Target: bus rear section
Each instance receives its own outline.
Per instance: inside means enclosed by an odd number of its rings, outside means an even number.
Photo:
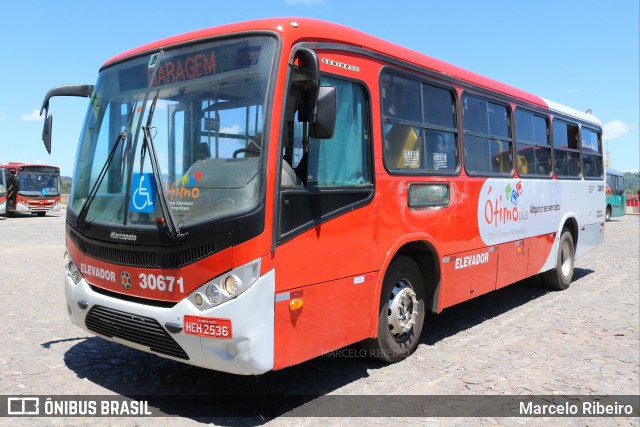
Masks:
[[[29,164],[12,162],[3,166],[7,172],[7,213],[35,214],[42,216],[49,212],[60,212],[61,198],[59,190],[60,172],[59,168],[54,166]]]
[[[64,94],[89,98],[87,117],[81,134],[68,209],[65,291],[69,316],[77,326],[106,339],[181,362],[237,374],[257,374],[290,366],[357,342],[372,356],[392,363],[408,357],[418,348],[427,311],[435,312],[539,273],[551,289],[567,289],[573,277],[574,261],[603,240],[605,191],[600,124],[596,118],[341,26],[305,19],[293,22],[274,19],[213,28],[149,44],[112,59],[101,69],[97,84],[51,89],[42,106],[47,110],[49,97]]]

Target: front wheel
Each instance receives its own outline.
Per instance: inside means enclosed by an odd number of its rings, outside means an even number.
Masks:
[[[390,265],[383,282],[380,300],[380,309],[378,321],[378,337],[366,340],[362,345],[369,350],[372,357],[388,362],[397,362],[404,359],[414,352],[418,345],[425,318],[424,290],[422,274],[416,263],[411,258],[404,256],[398,256]]]
[[[574,268],[575,248],[573,238],[569,230],[563,229],[559,242],[556,263],[556,268],[548,271],[543,274],[543,281],[548,288],[555,290],[564,290],[568,288],[572,280]]]
[[[611,217],[612,209],[610,205],[609,204],[606,208],[605,217],[605,221],[610,221]]]

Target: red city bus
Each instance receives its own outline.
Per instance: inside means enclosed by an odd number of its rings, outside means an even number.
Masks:
[[[6,182],[6,172],[4,168],[0,166],[0,215],[2,215],[6,214],[6,204],[7,196],[6,198],[7,193]]]
[[[287,367],[359,341],[373,356],[392,363],[406,357],[417,348],[427,310],[435,312],[539,273],[552,289],[566,289],[572,280],[574,260],[603,241],[605,194],[600,121],[586,114],[343,26],[310,19],[277,18],[226,25],[184,34],[139,47],[109,60],[102,67],[96,85],[54,87],[45,98],[44,145],[51,151],[49,98],[60,95],[89,97],[89,106],[79,145],[67,218],[66,294],[70,319],[80,327],[109,340],[197,366],[239,374],[258,374]]]
[[[15,213],[37,214],[39,216],[45,216],[47,212],[59,212],[61,205],[61,198],[59,190],[60,170],[55,166],[11,162],[0,166],[6,170],[6,211],[8,215]]]

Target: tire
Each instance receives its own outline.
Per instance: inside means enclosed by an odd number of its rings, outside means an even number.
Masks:
[[[610,205],[607,205],[606,210],[605,217],[605,221],[610,221],[611,217],[612,209]]]
[[[562,232],[558,247],[558,252],[556,258],[556,268],[543,273],[543,282],[549,289],[556,290],[564,290],[568,288],[572,280],[574,270],[575,258],[575,248],[572,235],[566,227]]]
[[[368,350],[370,356],[383,361],[393,363],[403,360],[413,353],[417,348],[425,319],[424,286],[421,272],[417,265],[410,257],[400,256],[393,260],[387,271],[383,282],[380,299],[380,308],[378,322],[378,337],[366,340],[361,345]]]

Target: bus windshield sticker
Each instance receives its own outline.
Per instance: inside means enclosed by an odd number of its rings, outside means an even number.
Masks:
[[[403,150],[404,163],[404,167],[407,168],[417,168],[419,167],[420,159],[420,153],[419,151],[409,150]]]
[[[443,169],[447,169],[447,154],[445,153],[433,153],[433,157],[434,169],[436,170]]]
[[[130,198],[130,209],[132,212],[151,213],[155,212],[155,203],[157,196],[157,190],[153,173],[134,173],[133,175],[131,188],[132,190]]]

